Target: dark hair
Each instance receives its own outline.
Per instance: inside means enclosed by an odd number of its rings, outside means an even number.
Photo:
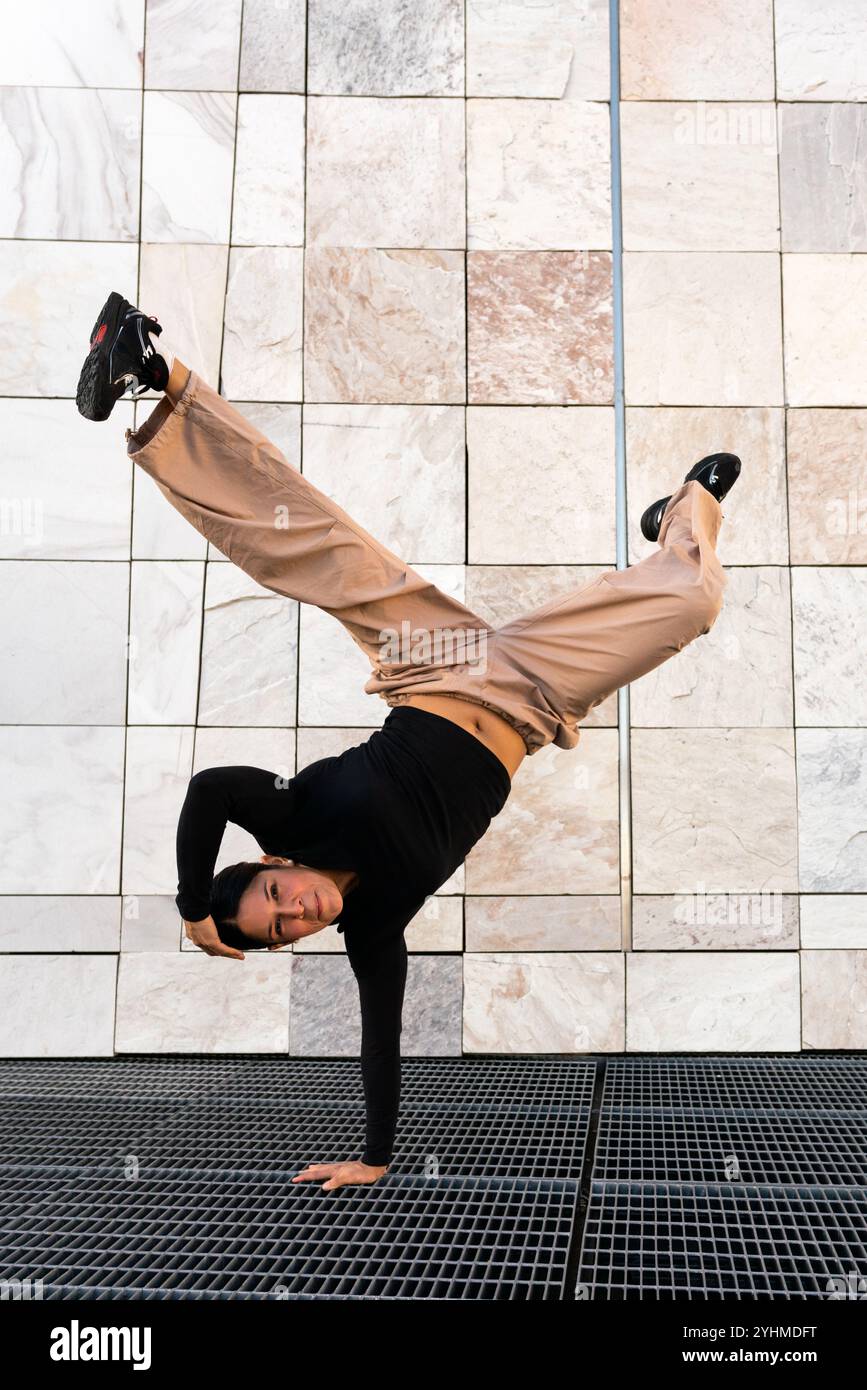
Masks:
[[[247,937],[237,925],[230,921],[237,913],[243,893],[259,873],[267,871],[263,863],[241,862],[224,868],[214,877],[210,894],[210,914],[216,926],[219,938],[226,945],[242,951],[264,949],[268,943]]]

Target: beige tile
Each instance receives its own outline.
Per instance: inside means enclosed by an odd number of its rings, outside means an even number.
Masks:
[[[619,951],[621,947],[621,900],[618,895],[599,895],[581,896],[471,896],[466,899],[466,948],[468,952],[547,951],[576,952]]]
[[[859,729],[823,729],[801,728],[797,733],[800,886],[803,892],[865,892],[867,887],[867,731]]]
[[[830,0],[818,7],[813,0],[775,0],[775,19],[777,94],[779,100],[860,101],[867,99],[867,12],[861,0]]]
[[[225,395],[241,401],[296,401],[301,400],[303,316],[302,278],[305,252],[302,248],[278,247],[232,247],[226,298],[221,383]]]
[[[141,282],[138,301],[141,308],[156,317],[180,359],[206,380],[215,390],[218,386],[222,343],[224,303],[228,257],[227,245],[143,243],[141,249]],[[157,393],[151,392],[144,396],[138,406],[140,425],[147,407],[156,402]],[[164,558],[180,558],[174,554]]]
[[[607,100],[610,92],[609,69],[609,9],[607,0],[553,0],[541,6],[518,0],[475,0],[466,7],[467,91],[470,96],[501,97],[540,97]]]
[[[800,901],[801,943],[803,948],[826,949],[867,949],[867,895],[835,893],[823,894],[801,894]]]
[[[407,950],[421,952],[461,952],[463,948],[464,923],[463,918],[463,900],[461,896],[436,894],[430,896],[409,924],[406,931]]]
[[[785,360],[788,401],[793,405],[857,406],[867,404],[867,256],[791,254],[783,256],[783,281]]]
[[[308,83],[309,91],[390,97],[412,94],[422,96],[463,96],[464,86],[463,52],[464,44],[463,0],[427,0],[422,6],[407,0],[382,5],[381,0],[309,0]]]
[[[810,567],[793,568],[792,581],[796,723],[800,725],[820,726],[828,725],[867,726],[867,685],[864,680],[864,654],[867,650],[867,572],[864,568]]]
[[[309,401],[440,403],[462,402],[465,397],[464,255],[459,251],[387,250],[311,247],[305,251],[305,396]]]
[[[299,95],[258,94],[244,93],[239,98],[233,201],[232,240],[234,244],[299,246],[304,244],[305,132],[305,98]]]
[[[722,1052],[795,1051],[800,1049],[800,1011],[798,955],[794,952],[765,953],[753,951],[741,954],[709,953],[705,954],[637,953],[627,957],[627,1051],[636,1052],[718,1051]]]
[[[638,729],[632,730],[634,886],[636,893],[797,892],[796,806],[793,732],[789,729],[709,729],[698,731]]]
[[[755,893],[711,893],[699,892],[674,895],[636,895],[633,899],[633,949],[637,951],[701,951],[716,950],[741,951],[798,949],[798,895],[773,892]]]
[[[775,254],[759,252],[628,252],[624,254],[625,380],[629,404],[710,405],[776,405],[783,400],[779,257]]]
[[[237,961],[208,957],[199,951],[157,954],[132,953],[121,956],[118,976],[115,1045],[116,1052],[181,1053],[284,1053],[288,1052],[291,954],[280,952],[250,952],[240,968]]]
[[[620,21],[622,94],[625,99],[769,100],[774,98],[773,0],[629,0],[622,0]]]
[[[613,372],[611,255],[605,252],[477,252],[468,254],[468,314],[469,398],[472,403],[579,404],[609,404],[613,398]]]
[[[783,250],[795,252],[851,252],[867,250],[867,114],[862,106],[847,103],[831,104],[780,104],[780,183]]]
[[[464,954],[464,1051],[502,1054],[616,1052],[623,1049],[624,1035],[623,996],[624,957],[619,953],[553,953],[545,954]]]
[[[803,1010],[803,1049],[867,1049],[867,950],[807,950],[802,952]]]
[[[867,410],[796,409],[788,411],[787,436],[790,529],[793,564],[859,564],[867,562]]]

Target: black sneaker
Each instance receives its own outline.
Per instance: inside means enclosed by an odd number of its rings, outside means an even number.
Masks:
[[[170,378],[167,363],[156,351],[149,338],[150,334],[158,335],[163,331],[156,319],[147,316],[114,291],[109,297],[96,319],[91,335],[90,350],[81,369],[76,396],[77,409],[86,418],[96,421],[107,419],[117,401],[125,396],[136,397],[150,389],[164,391]]]
[[[720,502],[725,498],[739,475],[741,468],[741,460],[733,454],[720,452],[705,457],[692,467],[684,478],[684,483],[696,480]],[[643,534],[648,541],[657,541],[664,513],[671,495],[652,504],[642,515],[640,527]]]

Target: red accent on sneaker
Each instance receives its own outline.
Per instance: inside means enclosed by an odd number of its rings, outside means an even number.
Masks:
[[[107,331],[107,324],[101,324],[96,334],[90,344],[91,350],[102,341]]]

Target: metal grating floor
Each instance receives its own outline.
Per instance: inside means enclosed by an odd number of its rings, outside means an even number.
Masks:
[[[330,1193],[289,1181],[306,1162],[356,1154],[364,1120],[358,1063],[265,1056],[0,1060],[0,1279],[40,1279],[46,1299],[466,1299],[475,1300],[827,1298],[834,1281],[867,1281],[867,1057],[791,1055],[775,1057],[405,1059],[397,1161],[380,1184]]]

